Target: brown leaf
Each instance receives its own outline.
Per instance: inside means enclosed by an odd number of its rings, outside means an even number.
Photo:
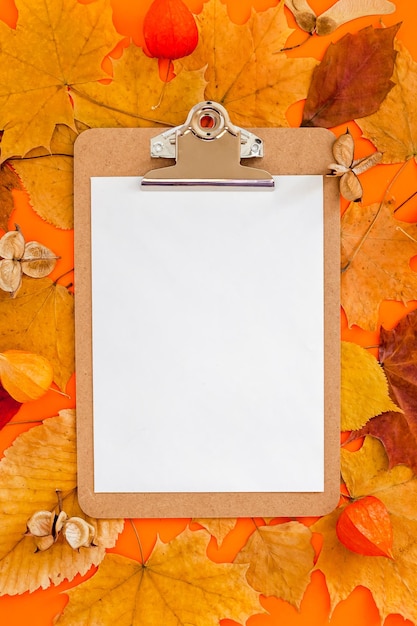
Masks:
[[[113,546],[123,526],[122,520],[96,520],[84,515],[79,507],[76,495],[76,436],[74,411],[67,410],[24,433],[15,440],[12,446],[5,451],[5,456],[0,463],[0,499],[2,503],[0,511],[0,594],[12,595],[34,590],[39,587],[46,588],[52,583],[57,584],[65,579],[72,580],[77,573],[85,574],[92,565],[97,565],[104,557],[106,548]],[[63,508],[70,517],[80,517],[95,528],[97,547],[82,548],[75,552],[61,535],[44,551],[36,552],[36,542],[34,538],[25,534],[28,520],[38,511],[54,511],[57,506],[57,490],[61,491]]]
[[[400,415],[389,412],[371,420],[363,429],[353,432],[350,438],[354,439],[368,434],[379,439],[384,444],[389,460],[390,467],[403,463],[409,466],[417,473],[417,313],[415,310],[406,317],[392,330],[381,329],[380,342],[380,358],[389,384],[391,396],[394,400],[404,411],[404,415]]]
[[[24,276],[21,289],[13,301],[7,293],[0,292],[0,351],[11,349],[17,349],[29,351],[44,356],[52,365],[54,372],[54,379],[60,388],[64,389],[74,370],[74,307],[73,296],[63,287],[46,278],[35,280]]]
[[[305,105],[302,126],[322,126],[326,128],[333,127],[353,119],[367,116],[377,111],[382,102],[394,85],[390,79],[393,72],[396,53],[393,47],[393,41],[400,24],[383,29],[366,28],[355,34],[348,34],[336,43],[329,46],[320,65],[315,69]]]
[[[70,597],[69,603],[56,623],[60,626],[83,626],[87,623],[102,624],[114,623],[120,626],[177,626],[181,625],[206,626],[218,626],[220,619],[229,618],[244,624],[249,616],[262,611],[257,594],[250,588],[245,579],[246,566],[226,563],[215,563],[209,560],[206,553],[209,538],[204,531],[192,532],[188,529],[168,544],[163,544],[159,539],[147,563],[142,563],[117,555],[109,554],[102,562],[97,572],[90,580],[67,592]]]
[[[14,204],[13,197],[11,192],[15,189],[21,189],[21,184],[18,177],[13,169],[7,164],[0,165],[0,229],[4,230],[8,230],[8,222],[11,214],[14,208]]]
[[[383,163],[395,163],[405,161],[413,157],[417,161],[417,64],[401,41],[396,41],[396,48],[398,52],[395,63],[395,69],[392,79],[395,85],[376,113],[368,117],[358,120],[358,124],[362,130],[365,137],[371,140],[374,144],[383,154]]]
[[[294,521],[271,526],[256,527],[244,548],[239,552],[234,561],[236,563],[250,563],[247,573],[247,580],[252,587],[266,596],[275,596],[299,607],[306,588],[310,580],[310,576],[313,565],[314,550],[311,544],[311,532],[306,526]]]
[[[261,12],[253,13],[244,25],[236,25],[227,17],[226,8],[220,0],[212,0],[204,6],[203,12],[199,15],[200,35],[199,45],[193,54],[181,61],[182,65],[188,69],[207,67],[204,76],[208,82],[205,92],[205,99],[217,101],[227,108],[233,122],[243,126],[289,126],[288,121],[285,115],[288,107],[306,96],[313,69],[317,64],[314,59],[288,59],[284,53],[279,54],[293,30],[288,27],[281,2],[277,7]]]
[[[379,306],[383,300],[399,300],[404,303],[417,298],[417,273],[411,270],[409,264],[410,258],[417,253],[417,225],[398,221],[393,216],[388,204],[376,204],[365,207],[352,203],[343,215],[341,224],[342,258],[341,298],[350,326],[356,324],[366,330],[375,330],[377,326]]]

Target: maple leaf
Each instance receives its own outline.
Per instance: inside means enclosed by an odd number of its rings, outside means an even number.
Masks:
[[[409,266],[410,258],[417,253],[417,225],[399,221],[394,218],[388,204],[375,204],[364,207],[353,202],[343,214],[341,226],[342,252],[341,301],[347,315],[349,326],[356,324],[366,330],[373,331],[377,329],[379,305],[384,300],[398,300],[404,303],[417,298],[417,273],[412,271]]]
[[[11,420],[18,411],[21,405],[21,403],[12,398],[8,392],[4,388],[0,382],[0,430]]]
[[[299,607],[306,588],[310,580],[310,574],[313,567],[314,550],[311,544],[311,532],[306,526],[294,521],[271,526],[260,527],[256,526],[245,547],[239,552],[234,561],[236,563],[250,563],[246,576],[249,583],[253,588],[267,596],[275,596]]]
[[[52,583],[57,584],[65,579],[72,580],[77,573],[85,574],[92,565],[97,565],[104,557],[106,548],[112,547],[123,527],[123,520],[97,520],[84,515],[79,507],[76,495],[76,436],[74,411],[66,410],[17,437],[12,446],[5,451],[5,456],[0,463],[0,494],[2,505],[0,511],[0,594],[12,595],[47,587]],[[94,527],[97,547],[82,548],[75,552],[66,541],[59,539],[47,551],[35,552],[36,545],[32,537],[25,534],[28,519],[38,510],[53,511],[57,505],[57,490],[62,491],[62,505],[68,515],[81,517]]]
[[[0,63],[3,69],[0,91],[0,128],[4,129],[1,147],[2,159],[24,155],[35,147],[43,146],[49,149],[51,138],[56,124],[64,124],[75,130],[73,109],[70,98],[70,89],[77,85],[84,85],[108,77],[100,67],[104,56],[113,49],[120,38],[113,25],[109,0],[100,0],[84,5],[74,0],[34,0],[29,3],[17,0],[18,18],[16,31],[0,21]]]
[[[383,153],[383,163],[390,163],[402,162],[414,157],[417,161],[417,105],[415,96],[417,92],[417,64],[401,41],[396,41],[397,55],[392,79],[395,85],[386,98],[376,113],[357,122],[363,132],[363,136],[371,140],[374,145]]]
[[[353,35],[348,33],[336,43],[329,46],[320,65],[314,71],[304,109],[302,126],[321,126],[327,128],[339,125],[352,119],[367,116],[377,111],[382,102],[394,85],[390,79],[393,71],[396,52],[393,47],[393,41],[400,24],[383,29],[366,28]]]
[[[341,427],[343,431],[358,429],[365,425],[368,420],[386,411],[394,411],[401,412],[400,408],[395,405],[389,397],[387,380],[381,367],[375,357],[366,350],[354,343],[342,342],[341,359],[342,366],[341,389]]]
[[[237,519],[233,518],[194,518],[193,521],[199,524],[205,528],[210,534],[216,538],[218,545],[220,545],[228,534],[235,528]]]
[[[15,171],[11,168],[9,164],[0,165],[0,228],[6,231],[8,230],[8,224],[10,216],[14,208],[14,204],[13,197],[11,192],[15,189],[21,189],[21,183]]]
[[[91,623],[103,624],[113,622],[121,626],[143,626],[191,624],[195,626],[217,626],[221,618],[233,619],[243,624],[251,614],[262,612],[257,593],[249,587],[245,579],[246,566],[225,563],[217,564],[207,558],[206,551],[209,538],[204,531],[192,532],[188,529],[169,543],[164,545],[159,539],[147,563],[142,563],[117,555],[107,555],[92,578],[69,592],[70,600],[62,615],[56,623],[60,626],[84,626],[87,618]]]
[[[67,126],[57,125],[52,136],[50,147],[50,151],[40,148],[29,151],[24,159],[11,159],[14,168],[18,173],[21,180],[30,197],[30,201],[35,211],[42,219],[58,228],[65,229],[73,229],[73,146],[78,133],[85,129],[80,123],[76,122],[77,133]]]
[[[204,70],[189,71],[181,70],[181,67],[174,63],[174,68],[178,67],[177,76],[167,84],[160,80],[155,59],[147,57],[142,50],[132,45],[125,50],[121,58],[114,61],[114,76],[111,84],[91,83],[73,90],[75,114],[77,119],[90,126],[98,127],[109,126],[153,126],[160,123],[175,125],[183,123],[190,109],[198,102],[204,100]],[[159,101],[162,89],[164,89],[163,97],[155,113],[154,109]]]
[[[417,473],[417,312],[414,311],[407,316],[392,330],[381,329],[379,357],[388,380],[391,396],[404,411],[404,415],[388,412],[372,420],[362,429],[351,433],[350,441],[368,434],[377,438],[383,443],[389,459],[389,468],[402,463],[410,467]]]
[[[240,26],[232,23],[226,16],[226,7],[218,0],[211,0],[204,8],[198,19],[200,30],[200,41],[194,53],[181,61],[184,67],[191,69],[207,66],[205,77],[208,82],[205,92],[205,99],[216,101],[226,107],[233,122],[243,126],[289,126],[285,113],[289,106],[306,96],[313,69],[318,63],[312,59],[289,59],[283,54],[278,54],[293,30],[288,27],[281,2],[278,7],[259,13],[253,13],[247,23]]]
[[[398,613],[413,622],[417,620],[417,606],[415,599],[417,592],[417,542],[417,479],[411,479],[412,473],[410,469],[399,466],[389,471],[388,460],[382,445],[376,439],[372,444],[354,453],[342,451],[342,470],[344,478],[353,458],[355,467],[350,474],[355,476],[356,488],[348,478],[351,495],[356,498],[366,492],[377,497],[386,507],[390,518],[393,534],[392,559],[381,556],[366,556],[350,551],[339,540],[336,533],[337,522],[345,507],[341,507],[329,515],[323,517],[311,527],[313,531],[321,533],[324,541],[316,566],[325,574],[332,610],[338,602],[344,599],[359,585],[370,589],[383,621],[390,613]]]
[[[17,349],[29,351],[44,356],[52,365],[54,372],[54,379],[60,388],[64,389],[74,370],[74,307],[73,296],[63,287],[46,278],[36,280],[24,277],[21,288],[16,298],[11,299],[9,294],[0,291],[0,351],[11,349]]]

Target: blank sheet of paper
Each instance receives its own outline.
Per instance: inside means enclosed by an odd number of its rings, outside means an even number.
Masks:
[[[321,176],[276,176],[274,192],[220,191],[142,191],[137,177],[96,177],[91,179],[94,460],[95,492],[319,492],[324,490],[323,217],[323,181]]]

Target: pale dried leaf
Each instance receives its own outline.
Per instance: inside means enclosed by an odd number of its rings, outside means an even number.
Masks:
[[[354,150],[355,146],[353,137],[348,130],[347,132],[337,138],[333,144],[332,149],[333,155],[338,164],[342,165],[348,168],[352,165],[353,160],[354,156]]]
[[[390,14],[396,10],[395,4],[386,0],[339,0],[318,17],[316,23],[316,31],[319,36],[327,35],[331,33],[344,23],[362,17],[373,15],[379,15]]]
[[[49,248],[35,241],[31,241],[25,245],[24,253],[21,259],[22,271],[28,276],[35,278],[43,278],[50,274],[56,265],[56,261],[58,258]]]
[[[0,239],[0,257],[10,260],[17,260],[21,258],[24,252],[25,246],[25,241],[20,229],[16,228],[16,230],[5,233]]]
[[[15,260],[6,259],[2,259],[0,262],[0,288],[4,291],[13,295],[19,290],[22,280],[22,270],[20,262]]]
[[[35,427],[19,436],[5,452],[5,456],[0,463],[0,500],[2,504],[0,512],[0,594],[14,595],[59,583],[66,579],[72,580],[77,573],[85,574],[92,565],[97,565],[104,557],[106,548],[113,546],[123,526],[122,520],[96,520],[84,515],[79,507],[76,495],[76,436],[74,411],[65,410],[58,416],[46,420],[42,425]],[[55,511],[57,504],[57,489],[61,491],[63,509],[69,515],[83,518],[95,528],[97,547],[83,548],[75,552],[61,535],[48,549],[36,552],[35,538],[25,535],[27,520],[38,511]]]
[[[343,197],[348,200],[355,202],[361,200],[363,193],[362,185],[357,177],[353,171],[350,170],[343,174],[340,180],[340,192]]]

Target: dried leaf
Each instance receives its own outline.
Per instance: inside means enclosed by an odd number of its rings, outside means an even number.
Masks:
[[[376,112],[394,84],[390,79],[393,71],[396,53],[393,47],[393,41],[400,24],[384,29],[375,29],[369,26],[355,34],[347,34],[335,44],[330,44],[320,65],[315,69],[305,104],[302,126],[322,126],[327,128],[339,125],[355,118],[360,118]]]
[[[236,518],[196,518],[192,521],[196,522],[208,530],[209,533],[216,538],[218,545],[221,545],[226,536],[235,528],[236,524]]]
[[[23,256],[22,255],[21,262],[22,272],[28,276],[35,278],[43,278],[50,274],[56,265],[56,260],[58,259],[50,249],[36,241],[31,241],[26,244]]]
[[[406,619],[417,621],[417,606],[415,599],[417,592],[417,479],[410,479],[413,473],[407,468],[398,466],[392,470],[388,471],[388,460],[381,444],[374,439],[371,447],[354,453],[342,451],[342,465],[345,477],[347,467],[354,458],[355,469],[352,473],[356,475],[360,493],[356,493],[354,497],[361,495],[374,495],[385,504],[389,514],[393,533],[392,559],[375,556],[364,556],[347,549],[339,540],[336,533],[336,527],[339,517],[343,514],[344,506],[322,518],[312,526],[312,530],[323,535],[324,542],[316,565],[325,575],[331,603],[331,611],[335,608],[336,604],[347,597],[359,584],[370,590],[381,616],[381,623],[390,613],[398,613]]]
[[[183,123],[191,107],[204,99],[205,82],[203,77],[204,69],[200,69],[190,72],[181,70],[180,65],[174,64],[177,76],[167,84],[160,80],[155,59],[147,57],[142,50],[132,45],[124,51],[123,56],[114,62],[114,77],[110,85],[91,83],[78,88],[74,96],[76,118],[92,127],[115,126],[153,126],[160,120],[173,125]],[[162,100],[156,111],[152,110],[158,103],[164,84],[165,88]]]
[[[410,258],[417,253],[417,225],[398,221],[393,216],[388,204],[375,204],[365,207],[352,203],[343,215],[341,225],[342,257],[341,299],[350,326],[356,324],[366,330],[373,331],[377,329],[379,305],[384,300],[399,300],[406,303],[417,298],[417,273],[411,270],[409,264]]]
[[[0,352],[11,348],[25,350],[44,356],[52,365],[54,372],[54,379],[60,388],[64,389],[74,370],[74,336],[73,297],[66,289],[47,278],[36,280],[24,277],[21,289],[15,299],[11,300],[9,295],[0,292]]]
[[[14,208],[14,204],[13,197],[11,192],[15,189],[21,189],[21,185],[19,179],[14,170],[10,166],[9,164],[0,165],[0,229],[4,230],[8,230],[8,222],[11,214]]]
[[[70,597],[69,603],[56,623],[60,626],[85,626],[87,620],[94,624],[116,623],[120,626],[174,626],[189,624],[196,626],[217,626],[221,618],[233,619],[243,624],[251,614],[262,612],[256,593],[248,585],[245,579],[246,566],[225,563],[217,564],[207,558],[206,551],[209,538],[204,531],[186,531],[166,545],[158,541],[148,561],[144,564],[118,555],[108,554],[101,564],[97,572],[90,580],[67,592]]]
[[[339,0],[317,18],[316,27],[316,31],[317,35],[322,36],[330,34],[340,26],[351,20],[362,17],[374,15],[383,15],[393,13],[396,9],[395,4],[386,0]]]
[[[11,420],[18,411],[20,409],[21,403],[12,398],[8,392],[4,388],[0,382],[0,430]]]
[[[78,85],[85,85],[106,77],[101,67],[104,56],[113,49],[120,38],[113,25],[109,0],[101,0],[83,5],[75,0],[34,0],[29,4],[18,0],[16,3],[19,15],[16,31],[0,21],[0,39],[2,43],[0,54],[0,64],[8,70],[4,72],[0,94],[0,128],[4,129],[2,141],[2,160],[18,155],[24,155],[32,149],[39,146],[49,148],[52,135],[56,124],[64,124],[75,130],[73,109],[69,92]]]
[[[289,106],[306,96],[313,69],[317,63],[312,59],[289,59],[283,54],[277,54],[285,45],[286,41],[293,30],[288,27],[281,3],[276,7],[260,13],[253,13],[247,23],[240,26],[233,23],[227,18],[225,6],[218,0],[212,0],[205,5],[199,18],[200,32],[200,41],[195,52],[181,62],[188,70],[207,66],[205,77],[208,82],[205,92],[205,99],[217,101],[227,108],[233,122],[242,126],[289,126],[285,114]]]
[[[400,408],[393,403],[388,394],[388,384],[383,371],[375,357],[366,350],[354,343],[342,342],[342,372],[341,395],[341,426],[343,431],[360,429],[370,419],[386,411],[402,412]]]
[[[417,64],[405,47],[400,41],[396,41],[396,49],[399,51],[396,58],[394,73],[392,79],[395,85],[376,113],[357,122],[362,130],[364,136],[372,141],[379,151],[383,152],[383,163],[390,163],[402,162],[414,157],[417,161],[417,103],[416,99],[417,87]]]
[[[392,546],[393,538],[391,521],[387,510],[384,504],[377,498],[373,496],[365,496],[365,497],[355,501],[345,507],[336,524],[336,533],[339,539],[345,547],[354,552],[366,556],[384,556],[392,559]]]
[[[267,596],[275,596],[299,607],[306,588],[310,580],[310,576],[313,566],[314,550],[311,544],[311,531],[305,526],[297,522],[290,522],[271,526],[257,527],[244,548],[239,552],[234,561],[236,563],[250,563],[247,573],[247,580],[252,587]]]
[[[104,557],[106,548],[113,546],[123,526],[122,520],[95,520],[84,515],[80,510],[76,496],[76,446],[75,417],[73,411],[62,411],[59,416],[48,419],[42,424],[18,436],[12,446],[5,451],[5,456],[0,463],[0,498],[2,505],[0,512],[0,594],[12,595],[34,590],[39,587],[46,588],[52,583],[57,584],[66,579],[72,580],[77,573],[85,574],[92,565],[97,565]],[[57,489],[61,491],[63,507],[68,515],[80,517],[95,527],[97,547],[81,548],[78,552],[73,550],[61,535],[47,550],[35,552],[37,543],[34,538],[25,534],[27,522],[36,511],[54,511],[57,505]]]
[[[39,355],[23,351],[13,350],[8,350],[0,354],[0,377],[2,385],[14,399],[21,403],[40,398],[47,392],[51,385],[53,380],[53,370],[48,360]]]

